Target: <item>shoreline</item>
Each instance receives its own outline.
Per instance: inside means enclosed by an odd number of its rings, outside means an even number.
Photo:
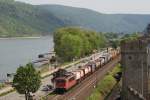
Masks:
[[[38,55],[40,54],[49,53],[51,49],[52,51],[53,49],[53,41],[52,36],[48,35],[50,36],[46,35],[48,36],[34,36],[18,37],[20,36],[14,37],[0,37],[0,43],[1,41],[0,45],[2,46],[6,44],[5,48],[3,50],[3,46],[2,49],[2,53],[1,52],[0,54],[2,54],[3,57],[4,56],[2,60],[3,60],[0,64],[2,64],[3,65],[1,70],[0,83],[2,83],[6,81],[7,81],[7,73],[10,74],[16,72],[16,69],[20,66],[18,65],[22,65],[28,62],[32,62],[38,60]],[[23,55],[23,56],[18,54],[16,50],[22,50],[23,50],[25,54],[29,55],[30,56]],[[10,61],[11,59],[15,62],[12,62],[12,67],[9,68],[10,65],[11,67],[11,64],[7,64],[8,62],[6,61],[7,59],[8,58]],[[17,54],[21,60],[17,58],[15,59],[17,60],[15,60],[12,58],[16,56]],[[5,58],[5,54],[10,54],[9,56]],[[29,53],[25,50],[30,50],[31,52]],[[12,52],[12,56],[11,54],[12,51],[16,53],[14,55]],[[21,61],[21,63],[17,64],[19,63],[16,61]],[[45,43],[44,46],[43,45],[44,44],[40,42],[44,42]],[[46,44],[50,45],[49,46],[45,45]],[[26,46],[27,48],[27,49],[25,48]],[[9,57],[10,55],[11,55],[11,57]],[[18,48],[20,49],[15,49]],[[8,70],[10,69],[11,71]],[[42,50],[41,48],[42,46]],[[32,51],[33,49],[34,51]],[[21,52],[23,51],[19,51]],[[33,52],[35,51],[35,53]],[[19,42],[21,43],[18,43]],[[16,45],[17,44],[19,45]],[[13,47],[14,46],[16,47]],[[44,47],[44,50],[43,48]]]
[[[37,39],[41,38],[41,36],[37,37],[39,36],[35,37],[5,37],[7,38],[0,37],[0,40],[9,39]]]

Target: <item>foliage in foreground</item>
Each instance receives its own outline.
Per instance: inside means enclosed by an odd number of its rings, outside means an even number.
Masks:
[[[106,42],[106,40],[104,36],[104,35],[96,33],[97,32],[82,29],[80,28],[74,28],[68,27],[70,28],[62,28],[57,30],[54,34],[54,41],[55,45],[54,48],[57,55],[65,61],[70,61],[74,58],[78,58],[89,54],[93,52],[94,49],[98,49],[105,46]]]
[[[25,65],[27,66],[22,67],[22,66],[18,68],[15,76],[14,77],[13,81],[13,85],[17,91],[17,92],[21,94],[25,94],[26,100],[30,99],[29,98],[30,91],[31,93],[35,93],[39,88],[41,84],[41,79],[40,75],[35,69],[32,64],[28,63],[30,64]]]
[[[121,70],[121,69],[120,65],[118,65],[107,75],[106,75],[102,81],[98,83],[97,88],[94,89],[93,93],[89,96],[87,100],[104,100],[105,97],[109,94],[116,83],[116,81],[113,76],[114,75],[118,72],[122,71]]]

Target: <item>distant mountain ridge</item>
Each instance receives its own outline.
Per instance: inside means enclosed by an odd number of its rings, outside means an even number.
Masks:
[[[98,31],[107,32],[130,32],[143,31],[143,30],[145,27],[150,21],[150,15],[146,14],[145,15],[135,14],[104,14],[88,9],[82,8],[78,8],[59,5],[41,5],[40,7],[52,13],[56,16],[62,20],[67,20],[71,21],[73,25],[75,25],[79,26],[93,29]]]
[[[55,30],[58,28],[68,26],[74,26],[86,28],[102,32],[118,32],[130,33],[139,31],[143,31],[146,26],[150,21],[150,15],[129,14],[104,14],[91,10],[83,8],[78,8],[59,5],[32,5],[19,2],[16,2],[12,0],[0,0],[0,36],[26,36],[31,35],[29,36],[36,35],[46,35],[50,34]]]

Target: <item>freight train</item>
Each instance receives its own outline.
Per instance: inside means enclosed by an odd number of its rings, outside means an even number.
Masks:
[[[53,75],[53,77],[52,82],[55,89],[55,92],[64,92],[68,90],[74,86],[79,83],[84,79],[97,70],[102,67],[107,63],[113,59],[118,55],[119,55],[120,51],[118,47],[117,49],[108,48],[108,49],[103,51],[99,53],[91,59],[86,64],[82,66],[79,66],[79,68],[73,71],[69,72],[68,72],[64,69],[60,69],[56,72]]]

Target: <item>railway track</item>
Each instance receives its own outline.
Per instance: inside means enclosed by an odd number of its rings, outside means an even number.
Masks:
[[[63,94],[59,95],[53,94],[55,95],[49,96],[48,95],[47,100],[84,100],[91,94],[94,87],[95,85],[96,87],[97,82],[98,82],[106,75],[108,71],[112,70],[115,65],[120,61],[120,56],[116,58],[108,63],[98,70],[88,77],[86,78],[80,83],[67,92]]]

